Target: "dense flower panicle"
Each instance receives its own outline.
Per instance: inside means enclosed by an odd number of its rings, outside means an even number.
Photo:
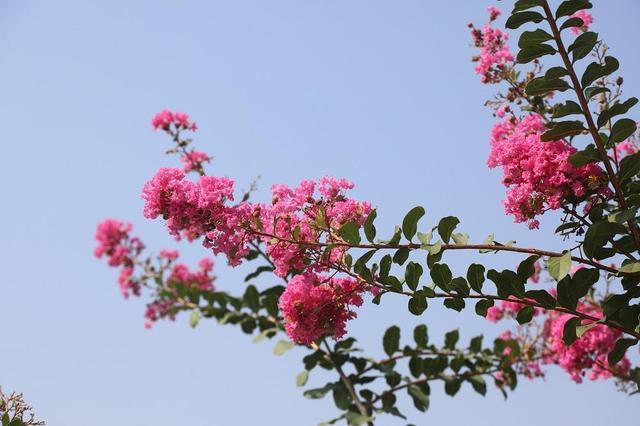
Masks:
[[[173,112],[165,108],[154,116],[151,123],[154,129],[159,129],[170,132],[172,124],[176,130],[189,130],[193,131],[197,130],[197,126],[195,122],[190,122],[188,114],[180,112]]]
[[[363,302],[362,295],[364,287],[351,278],[331,278],[310,273],[293,276],[279,300],[279,307],[284,318],[286,332],[290,339],[297,343],[307,345],[324,336],[332,335],[336,341],[346,334],[346,322],[356,317],[356,313],[350,309],[355,306],[361,306]]]
[[[186,173],[193,171],[198,171],[202,169],[204,163],[209,162],[212,158],[207,154],[200,151],[193,150],[182,156],[180,159],[183,164],[183,171]]]
[[[491,24],[500,14],[500,10],[491,6],[488,10],[490,17],[490,22],[481,29],[477,29],[470,23],[472,37],[475,47],[480,48],[479,56],[473,58],[476,63],[475,72],[480,75],[482,83],[496,83],[502,80],[502,70],[514,61],[513,55],[510,52],[508,44],[508,34],[497,28],[493,28]]]
[[[144,248],[144,244],[137,238],[130,237],[130,232],[133,226],[115,219],[107,219],[97,225],[95,237],[98,243],[98,245],[94,251],[94,255],[98,258],[105,256],[109,258],[108,262],[110,266],[130,265],[133,257],[137,256]]]
[[[579,18],[583,21],[583,25],[579,27],[571,27],[571,32],[576,35],[580,34],[580,33],[588,31],[590,26],[593,22],[593,15],[585,10],[581,10],[571,15],[571,18]]]
[[[317,259],[312,263],[307,254],[308,248],[298,242],[318,243],[324,237],[330,240],[334,237],[335,231],[349,221],[361,225],[371,211],[370,203],[356,201],[346,197],[345,192],[353,187],[352,183],[344,179],[337,179],[327,176],[320,179],[318,183],[308,180],[302,182],[297,188],[291,188],[285,185],[273,185],[272,190],[272,203],[268,205],[261,205],[257,210],[262,228],[263,240],[267,246],[267,251],[275,265],[275,275],[286,276],[290,271],[307,269],[317,272],[327,269],[330,262],[339,262],[346,250],[343,246],[331,249],[325,259]]]
[[[550,312],[545,323],[545,335],[550,348],[549,354],[545,357],[544,362],[550,364],[556,364],[565,370],[576,383],[581,383],[585,374],[590,380],[605,379],[611,377],[613,371],[619,374],[626,374],[630,367],[630,362],[626,357],[613,367],[608,364],[607,355],[613,348],[615,343],[622,333],[617,330],[602,324],[595,325],[587,331],[571,345],[567,346],[562,339],[565,323],[574,316],[567,314],[561,314],[554,312]],[[581,312],[601,319],[602,313],[599,308],[581,302],[577,308]]]
[[[234,200],[233,191],[234,181],[225,177],[201,176],[197,182],[187,180],[183,171],[179,169],[162,168],[157,173],[143,188],[142,197],[145,201],[144,212],[145,217],[154,219],[161,215],[165,220],[170,234],[177,238],[186,238],[191,241],[205,235],[210,239],[217,239],[211,237],[212,231],[217,237],[221,233],[229,234],[229,238],[236,239],[233,234],[240,233],[240,229],[229,229],[230,225],[237,226],[245,218],[237,216],[246,214],[247,210],[241,204],[237,206],[228,206],[226,202]],[[231,257],[235,258],[235,251],[244,251],[236,249]]]
[[[576,168],[568,162],[568,157],[578,151],[563,140],[542,143],[540,137],[546,128],[541,116],[534,114],[530,114],[521,120],[514,118],[507,119],[495,125],[492,131],[490,156],[487,163],[490,168],[503,167],[503,184],[508,188],[504,204],[506,213],[514,216],[516,222],[529,222],[529,228],[538,228],[538,221],[534,218],[548,209],[559,209],[566,200],[570,198],[577,200],[584,198],[589,190],[607,191],[602,184],[602,173],[599,167],[592,163]]]

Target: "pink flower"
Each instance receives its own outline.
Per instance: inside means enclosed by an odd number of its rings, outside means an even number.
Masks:
[[[568,198],[577,201],[584,198],[589,190],[607,191],[602,186],[602,172],[596,164],[590,164],[580,167],[574,167],[568,161],[568,157],[577,150],[563,140],[547,142],[541,142],[540,135],[547,129],[542,119],[538,114],[530,114],[521,120],[507,119],[495,125],[492,131],[491,150],[487,163],[490,168],[503,167],[503,184],[508,188],[504,202],[505,212],[514,216],[516,222],[529,222],[529,228],[538,228],[539,222],[534,218],[548,209],[559,209]]]
[[[294,276],[289,282],[279,301],[279,307],[284,317],[286,333],[292,341],[300,344],[307,345],[324,336],[332,335],[336,341],[346,334],[346,322],[356,317],[356,313],[350,309],[354,306],[361,306],[363,302],[361,294],[363,289],[356,281],[349,278],[331,278],[310,273]]]
[[[208,162],[212,159],[206,153],[194,150],[182,156],[180,159],[184,166],[183,167],[184,172],[187,173],[191,171],[196,171],[200,170],[205,162]]]
[[[166,131],[171,131],[171,125],[174,125],[176,130],[190,130],[194,131],[197,130],[197,124],[189,121],[189,117],[186,113],[178,112],[173,112],[165,108],[154,116],[151,123],[154,129],[160,129]]]
[[[473,59],[478,63],[475,68],[475,72],[480,75],[482,83],[496,83],[502,80],[502,69],[512,64],[514,60],[507,44],[508,38],[508,34],[496,28],[492,28],[491,23],[502,13],[496,8],[492,6],[488,8],[490,21],[481,30],[475,28],[471,25],[472,30],[471,32],[475,47],[480,48],[479,56]]]
[[[579,18],[583,21],[583,25],[579,27],[571,27],[571,32],[576,35],[580,34],[581,32],[585,32],[589,30],[589,26],[593,23],[593,15],[585,10],[581,10],[571,15],[571,18]]]
[[[621,336],[621,332],[617,330],[602,324],[595,325],[587,331],[571,345],[567,346],[562,339],[565,323],[573,316],[569,314],[561,314],[550,312],[545,323],[544,332],[551,351],[545,358],[545,363],[557,364],[566,371],[575,382],[581,383],[586,374],[590,380],[604,379],[611,376],[610,368],[623,374],[628,372],[630,364],[626,357],[615,366],[609,366],[607,359],[607,355],[613,348],[617,339]],[[578,307],[579,311],[595,317],[602,317],[602,313],[599,308],[581,302]]]
[[[136,238],[131,238],[129,234],[132,228],[132,224],[127,224],[115,219],[107,219],[97,225],[95,237],[99,245],[94,249],[94,254],[98,259],[105,255],[109,258],[108,262],[110,266],[131,265],[131,259],[137,255],[145,246]]]
[[[627,140],[616,145],[615,150],[616,156],[618,160],[623,158],[628,155],[635,154],[638,150],[636,145],[633,141]]]
[[[179,252],[176,250],[172,250],[162,249],[160,253],[160,258],[166,259],[171,261],[176,260],[179,256]]]
[[[491,21],[495,21],[501,14],[501,10],[496,7],[491,5],[492,6],[488,6],[487,10],[489,14],[489,20]]]

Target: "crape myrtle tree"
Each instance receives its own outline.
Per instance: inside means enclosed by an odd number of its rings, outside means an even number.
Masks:
[[[627,115],[639,99],[623,97],[619,65],[600,36],[589,28],[593,21],[588,0],[571,0],[552,5],[547,0],[517,0],[504,26],[520,35],[514,54],[508,42],[510,34],[496,27],[502,12],[490,6],[488,23],[479,28],[469,24],[477,55],[473,59],[482,83],[495,85],[499,91],[487,104],[497,121],[491,133],[488,167],[503,169],[505,213],[536,230],[539,217],[552,211],[558,222],[554,237],[564,242],[564,251],[525,247],[490,236],[472,239],[453,215],[426,224],[424,207],[412,208],[394,229],[377,232],[377,211],[370,202],[349,198],[353,183],[331,177],[302,181],[298,186],[272,185],[270,203],[252,202],[253,185],[244,195],[235,193],[233,179],[206,173],[210,155],[194,149],[191,135],[198,129],[186,114],[164,110],[153,117],[152,126],[172,139],[170,153],[179,156],[181,168],[161,168],[143,187],[144,217],[161,221],[175,239],[201,243],[209,254],[222,255],[231,267],[250,262],[256,265],[237,294],[217,290],[212,261],[206,257],[193,269],[179,261],[179,252],[167,248],[150,255],[129,224],[112,218],[98,224],[96,255],[120,270],[118,281],[123,296],[148,296],[145,327],[188,311],[192,327],[202,319],[213,319],[254,335],[254,340],[277,339],[274,350],[278,355],[297,345],[307,349],[296,384],[305,387],[309,374],[320,368],[335,373],[326,385],[303,392],[310,399],[332,396],[338,412],[328,423],[369,424],[386,415],[407,419],[396,404],[399,398],[410,398],[418,411],[428,410],[431,386],[442,386],[452,396],[466,383],[483,396],[490,385],[505,394],[515,389],[519,378],[538,379],[551,364],[562,368],[577,384],[585,380],[612,380],[620,391],[638,393],[640,368],[632,366],[626,351],[637,346],[640,335],[640,229],[637,222],[640,203],[640,154],[637,150],[636,122]],[[425,324],[403,332],[392,324],[380,338],[385,355],[377,359],[366,355],[345,328],[364,302],[379,305],[392,298],[404,298],[409,315],[421,316],[430,304],[440,303],[457,312],[469,305],[485,321],[516,320],[493,342],[484,342],[481,335],[461,344],[457,329],[432,342]],[[510,269],[496,270],[484,253],[516,252],[522,259]],[[448,252],[468,251],[466,270],[457,276],[446,263]],[[271,274],[272,288],[252,285],[261,274]]]

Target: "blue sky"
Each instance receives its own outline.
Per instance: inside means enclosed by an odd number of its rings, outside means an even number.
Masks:
[[[161,223],[142,219],[140,189],[157,168],[175,163],[163,154],[168,142],[149,128],[151,115],[165,107],[188,112],[200,125],[196,144],[215,157],[211,172],[234,177],[242,189],[257,175],[263,176],[257,198],[266,198],[270,183],[291,183],[328,174],[347,177],[356,183],[355,198],[371,200],[379,212],[379,230],[391,229],[417,203],[427,208],[426,226],[451,213],[462,218],[461,228],[478,241],[494,231],[497,238],[553,249],[562,247],[562,241],[551,236],[554,218],[543,221],[542,230],[531,232],[502,214],[499,172],[487,170],[488,133],[494,119],[482,105],[495,88],[480,85],[471,65],[467,21],[485,22],[485,1],[277,0],[154,1],[5,0],[0,3],[0,121],[2,128],[2,191],[0,263],[2,267],[0,382],[6,389],[21,390],[50,426],[173,425],[311,425],[333,417],[332,401],[306,401],[294,384],[302,352],[295,350],[277,358],[271,354],[272,343],[255,344],[237,329],[204,322],[193,331],[184,319],[143,330],[143,300],[121,300],[114,271],[92,258],[94,224],[107,216],[129,220],[150,248],[173,245]],[[589,425],[634,419],[637,403],[605,382],[575,386],[564,374],[552,368],[546,380],[523,384],[506,403],[496,390],[483,399],[466,388],[454,400],[435,388],[429,413],[410,412],[413,423],[490,425],[505,418],[525,426],[569,421]],[[596,26],[621,61],[628,94],[640,92],[640,64],[633,30],[640,15],[640,3],[630,0],[611,0],[595,5]],[[399,323],[407,336],[418,320],[407,315],[402,300],[389,300],[380,307],[365,307],[349,328],[372,354],[381,354],[380,337],[390,323]],[[460,326],[464,341],[480,332],[492,337],[501,329],[481,321],[471,311],[458,314],[433,306],[419,321],[428,323],[433,340],[441,340],[444,332]],[[241,293],[244,270],[230,270],[221,258],[217,263],[218,287]],[[194,262],[205,254],[202,248],[181,243],[178,247]],[[493,265],[507,266],[517,257],[492,257]],[[462,269],[469,257],[450,257],[454,266]],[[393,419],[383,419],[379,425],[400,424]],[[309,384],[323,384],[313,374]]]

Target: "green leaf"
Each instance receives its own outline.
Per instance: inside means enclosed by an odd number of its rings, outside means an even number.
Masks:
[[[563,67],[559,66],[555,66],[557,67],[552,67],[547,70],[544,76],[547,80],[549,80],[562,77],[569,75],[568,71]]]
[[[580,167],[590,163],[593,163],[601,161],[599,153],[593,144],[588,144],[583,151],[578,151],[574,154],[570,155],[568,159],[569,163],[576,167]]]
[[[519,39],[518,46],[522,48],[538,45],[549,40],[553,39],[552,35],[541,29],[537,29],[534,31],[526,31],[522,33]]]
[[[540,44],[522,48],[518,53],[516,59],[517,63],[523,64],[528,63],[535,59],[548,55],[554,55],[557,53],[556,49],[551,46],[547,44]]]
[[[532,255],[520,263],[517,270],[517,274],[521,280],[526,281],[535,274],[535,263],[539,260],[540,256]]]
[[[473,263],[469,267],[467,273],[467,278],[468,282],[472,289],[478,293],[482,293],[482,287],[485,280],[484,274],[485,272],[485,267],[480,264]]]
[[[402,230],[406,239],[410,241],[417,232],[417,222],[423,217],[425,213],[425,209],[421,206],[417,206],[410,210],[404,218],[402,226]]]
[[[201,317],[200,312],[198,309],[194,309],[191,313],[189,321],[190,326],[193,328],[194,328],[198,325],[200,318]]]
[[[529,9],[535,7],[542,5],[541,4],[541,0],[519,0],[515,2],[513,12],[517,12]]]
[[[598,127],[603,127],[612,117],[623,114],[627,113],[630,109],[638,103],[638,98],[632,97],[622,103],[618,102],[612,105],[607,109],[601,112],[597,119]]]
[[[522,25],[528,22],[532,22],[537,23],[541,22],[545,19],[540,13],[531,11],[527,11],[523,12],[517,12],[511,15],[507,20],[504,26],[509,29],[517,29]]]
[[[561,18],[559,17],[567,16],[571,15],[580,10],[592,8],[592,4],[588,1],[584,0],[567,0],[560,4],[556,11],[556,19]]]
[[[553,113],[553,117],[556,118],[564,117],[565,116],[578,114],[580,115],[583,113],[581,107],[576,102],[568,100],[563,104],[558,104],[554,105]]]
[[[275,328],[269,328],[262,331],[257,335],[256,335],[252,341],[254,342],[252,343],[258,343],[260,342],[271,335],[275,335],[276,334],[278,330]]]
[[[460,312],[465,306],[465,300],[459,297],[454,297],[452,298],[446,298],[444,301],[444,306],[450,309],[456,310],[456,311]]]
[[[423,273],[423,269],[421,265],[413,262],[409,262],[405,270],[405,280],[410,289],[415,291],[419,283],[420,278]]]
[[[450,350],[454,350],[457,343],[459,339],[459,332],[456,328],[456,330],[452,330],[446,333],[445,336],[445,348]]]
[[[526,86],[525,91],[528,95],[532,96],[539,95],[543,95],[549,92],[554,91],[565,91],[570,88],[567,82],[563,80],[558,78],[549,80],[544,77],[539,77],[531,80]]]
[[[359,232],[359,227],[354,221],[350,221],[341,226],[342,227],[338,230],[338,234],[346,243],[353,245],[360,245],[361,239]]]
[[[481,352],[482,348],[482,345],[483,335],[479,335],[472,338],[470,342],[469,349],[472,352],[476,353]]]
[[[274,348],[273,353],[278,356],[282,355],[286,352],[290,350],[295,347],[295,343],[292,342],[287,340],[280,340],[276,345]]]
[[[412,398],[417,409],[424,412],[428,409],[429,405],[429,397],[421,390],[419,386],[413,384],[408,387],[408,393]]]
[[[388,356],[392,356],[395,352],[399,350],[400,329],[396,326],[390,326],[385,332],[383,339],[383,347],[385,352]]]
[[[424,248],[430,245],[432,237],[432,230],[431,230],[426,233],[417,232],[417,237],[421,244],[421,247]]]
[[[428,305],[426,297],[419,295],[415,294],[408,300],[408,310],[413,314],[417,316],[423,314],[426,309]]]
[[[414,335],[414,340],[419,348],[425,348],[428,343],[428,329],[426,325],[422,324],[415,327],[413,337]]]
[[[494,300],[492,299],[481,299],[476,303],[475,308],[476,314],[477,314],[483,317],[486,317],[488,309],[493,306],[494,306]]]
[[[638,207],[634,207],[632,208],[620,211],[615,211],[609,214],[607,218],[608,222],[613,222],[623,224],[628,221],[633,219],[637,216]],[[630,250],[633,251],[633,249]]]
[[[247,282],[257,277],[264,272],[271,272],[275,269],[273,267],[265,265],[263,265],[258,267],[255,271],[249,274],[245,277],[244,281]]]
[[[402,265],[408,259],[410,251],[407,247],[402,247],[396,251],[393,257],[393,260],[395,264]]]
[[[329,383],[324,386],[325,387],[320,388],[312,389],[305,391],[303,395],[307,398],[312,399],[319,399],[324,397],[328,392],[332,390],[335,385],[333,383]]]
[[[595,96],[602,93],[609,93],[611,90],[605,87],[597,86],[590,86],[592,87],[587,87],[584,91],[585,97],[587,101],[594,97]]]
[[[349,425],[354,426],[360,426],[372,420],[370,417],[362,415],[362,414],[354,412],[348,412],[345,416],[346,419]]]
[[[624,118],[617,121],[612,127],[610,136],[609,141],[615,143],[621,142],[625,140],[635,133],[637,126],[635,121],[631,119]]]
[[[438,224],[437,228],[438,232],[442,239],[445,243],[449,243],[450,239],[452,233],[456,227],[460,222],[458,218],[453,216],[449,216],[441,219]]]
[[[447,264],[434,264],[430,270],[430,275],[434,283],[440,288],[446,291],[449,289],[449,284],[452,279],[452,273]]]
[[[366,238],[369,242],[373,243],[376,235],[376,229],[374,225],[374,221],[377,216],[377,212],[374,208],[369,214],[363,225],[364,230]]]
[[[640,262],[634,261],[630,261],[623,265],[619,270],[620,273],[627,273],[631,274],[640,272]]]
[[[604,58],[605,63],[602,65],[596,62],[593,62],[587,66],[587,67],[581,78],[581,83],[583,87],[587,87],[599,78],[609,75],[614,72],[619,68],[619,63],[617,59],[610,56]]]
[[[532,299],[541,304],[544,308],[549,309],[553,309],[556,305],[556,301],[553,296],[550,295],[547,291],[543,290],[530,290],[525,293],[526,297]]]
[[[254,285],[249,285],[246,289],[243,297],[243,301],[246,306],[250,308],[253,312],[257,313],[260,310],[259,293]]]
[[[347,390],[343,384],[339,383],[333,387],[333,397],[336,407],[342,410],[346,410],[350,408],[351,402],[351,398]]]
[[[519,311],[518,312],[516,318],[517,322],[522,325],[528,323],[532,320],[535,311],[532,306],[525,306]]]
[[[578,339],[576,331],[576,327],[580,325],[580,318],[576,317],[571,317],[565,324],[563,330],[563,338],[562,336],[563,341],[566,345],[570,345]]]
[[[597,221],[590,226],[586,232],[584,238],[583,249],[587,257],[593,258],[597,249],[602,247],[606,244],[608,240],[613,238],[617,234],[626,234],[626,229],[623,225],[606,221]]]
[[[296,378],[296,385],[300,387],[305,385],[307,383],[309,375],[309,372],[306,370],[304,370],[298,374]]]
[[[612,351],[608,354],[608,362],[610,366],[617,364],[624,356],[628,348],[637,344],[639,340],[628,338],[624,338],[617,340]]]
[[[571,121],[555,122],[551,128],[544,133],[541,137],[541,141],[545,142],[548,141],[556,141],[567,137],[576,135],[582,133],[585,129],[582,122],[578,120],[579,121]]]
[[[489,234],[485,239],[482,244],[485,245],[494,245],[495,241],[494,240],[494,234]],[[479,252],[482,253],[486,253],[494,251],[495,250],[489,249],[480,249]]]
[[[584,22],[581,18],[575,17],[568,19],[560,26],[559,30],[562,31],[565,29],[575,27],[582,27],[584,24]]]
[[[556,257],[550,257],[547,264],[549,275],[553,278],[558,282],[564,278],[569,272],[571,268],[571,254],[568,250],[562,256]]]
[[[446,394],[451,396],[455,396],[459,390],[461,386],[461,379],[448,379],[446,380],[445,381],[445,392]]]
[[[469,238],[470,238],[468,234],[464,233],[454,233],[453,232],[452,237],[455,243],[459,245],[464,245],[468,244]]]
[[[487,387],[486,383],[482,377],[477,375],[469,377],[468,381],[470,382],[472,386],[475,391],[483,396],[485,396],[487,391]]]
[[[593,32],[587,31],[577,37],[573,44],[569,45],[568,52],[572,52],[573,55],[572,60],[574,63],[588,55],[593,49],[597,42],[598,34]]]
[[[633,154],[628,156],[622,159],[620,163],[619,177],[619,181],[622,182],[635,176],[640,172],[640,152]]]

